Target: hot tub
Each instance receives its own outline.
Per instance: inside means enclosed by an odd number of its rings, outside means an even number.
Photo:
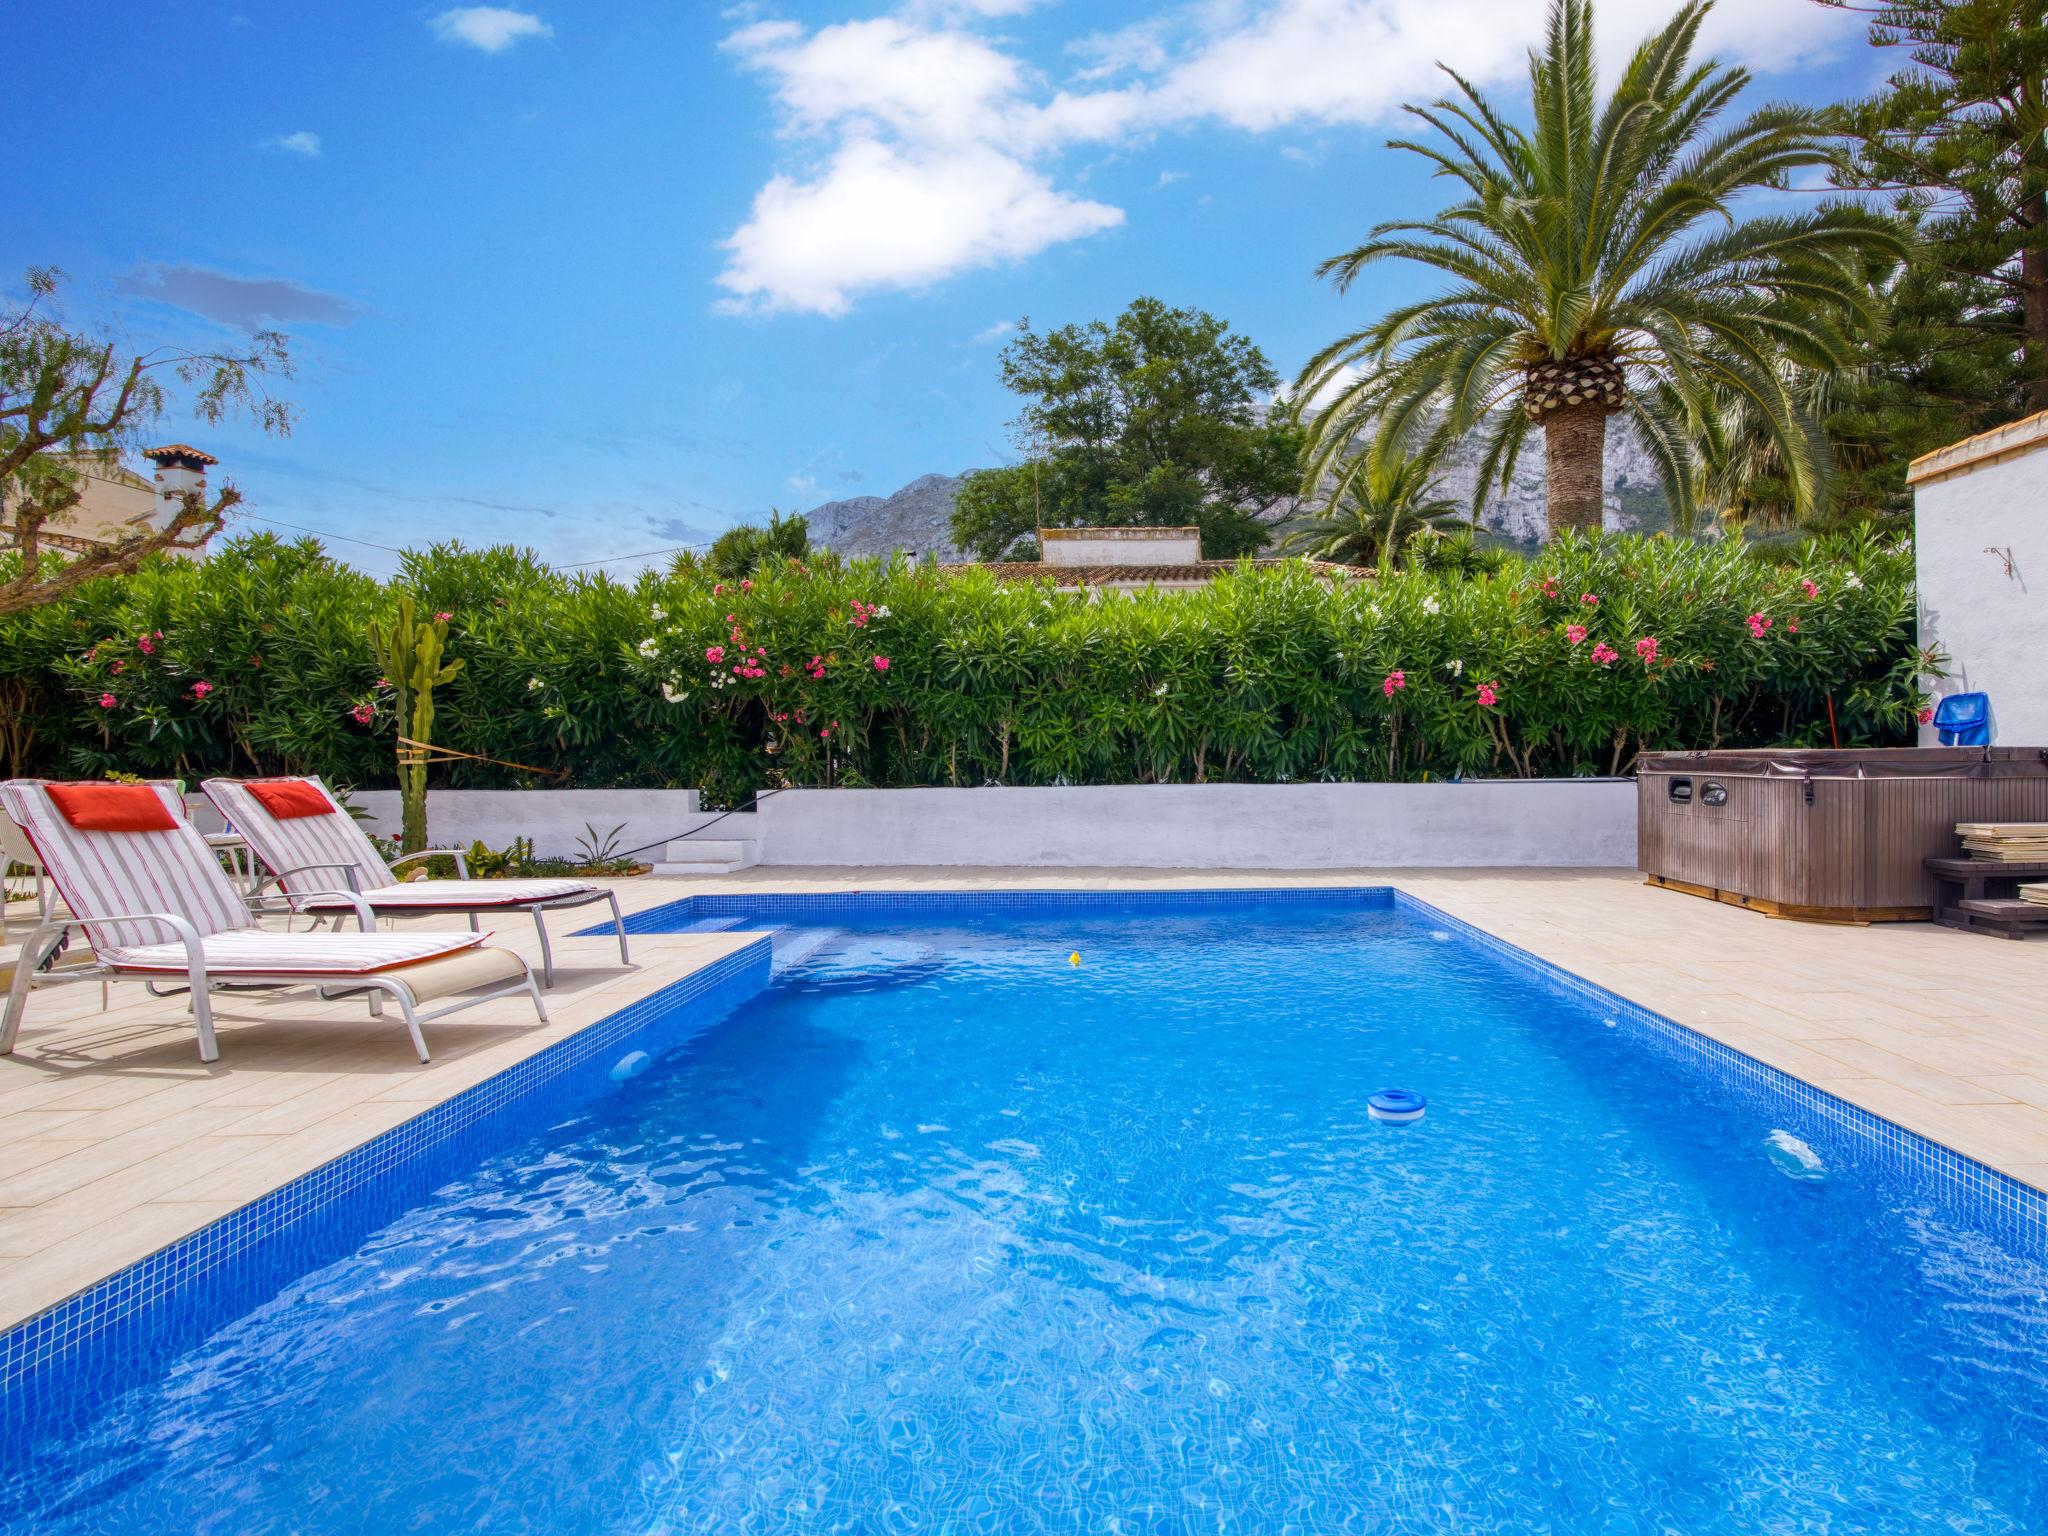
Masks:
[[[1933,915],[1934,887],[1923,860],[1961,852],[1954,826],[1964,821],[2048,821],[2048,751],[2033,746],[1846,750],[1763,750],[1646,753],[1638,765],[1639,863],[1649,882],[1786,917],[1855,922],[1928,919]]]

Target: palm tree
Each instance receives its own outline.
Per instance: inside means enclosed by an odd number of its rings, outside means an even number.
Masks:
[[[1360,454],[1347,461],[1320,512],[1290,524],[1277,547],[1282,551],[1349,565],[1397,564],[1403,547],[1416,535],[1464,514],[1455,500],[1436,495],[1437,486],[1425,462],[1398,454],[1384,457]]]
[[[1408,109],[1443,135],[1447,147],[1395,140],[1465,187],[1465,198],[1426,222],[1391,221],[1318,270],[1344,290],[1371,264],[1396,257],[1422,262],[1455,280],[1443,293],[1404,306],[1322,350],[1304,370],[1293,397],[1330,399],[1312,430],[1305,473],[1315,482],[1366,438],[1377,456],[1422,442],[1426,457],[1474,430],[1485,434],[1475,506],[1510,476],[1532,426],[1544,432],[1549,530],[1600,526],[1606,418],[1627,411],[1651,449],[1680,522],[1691,519],[1694,451],[1719,391],[1741,395],[1777,447],[1797,507],[1816,503],[1827,464],[1783,366],[1837,367],[1849,358],[1852,335],[1879,327],[1876,285],[1904,252],[1899,227],[1875,212],[1833,199],[1799,213],[1738,215],[1741,193],[1782,185],[1793,172],[1837,163],[1822,114],[1799,106],[1769,105],[1730,125],[1714,126],[1748,82],[1745,71],[1690,59],[1708,0],[1692,0],[1638,49],[1605,106],[1597,100],[1591,0],[1553,0],[1545,48],[1530,58],[1534,127],[1515,127],[1464,79],[1450,72],[1459,96]]]

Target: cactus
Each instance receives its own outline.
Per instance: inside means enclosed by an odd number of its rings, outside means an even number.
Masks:
[[[461,660],[443,661],[447,629],[447,617],[439,615],[425,622],[418,621],[412,597],[401,595],[396,600],[396,611],[387,623],[371,623],[368,634],[371,647],[394,693],[398,731],[397,772],[402,801],[401,852],[411,853],[427,848],[425,800],[434,714],[434,690],[461,670]]]

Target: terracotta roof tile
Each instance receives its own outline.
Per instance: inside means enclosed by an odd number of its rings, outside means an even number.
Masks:
[[[142,450],[145,457],[155,460],[166,458],[186,458],[198,461],[201,465],[213,465],[219,462],[216,458],[192,446],[180,442],[158,447],[146,448]]]

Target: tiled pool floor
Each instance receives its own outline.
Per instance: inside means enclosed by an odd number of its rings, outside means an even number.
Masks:
[[[559,979],[545,1027],[517,999],[483,1006],[428,1027],[434,1063],[416,1064],[394,1019],[370,1020],[361,1006],[227,1002],[221,1009],[221,1060],[202,1067],[180,1008],[126,984],[105,1013],[88,984],[36,994],[16,1054],[0,1063],[0,1328],[15,1323],[745,943],[744,932],[637,937],[634,970],[621,969],[607,939],[558,940]],[[1784,923],[1646,886],[1630,871],[1429,871],[1241,872],[769,869],[685,882],[643,878],[620,885],[629,912],[698,892],[1321,885],[1392,885],[1644,1006],[2029,1183],[2048,1189],[2048,943],[2017,944],[1921,925],[1854,928]],[[30,912],[16,903],[8,933],[18,939]],[[500,941],[530,947],[513,923]]]

